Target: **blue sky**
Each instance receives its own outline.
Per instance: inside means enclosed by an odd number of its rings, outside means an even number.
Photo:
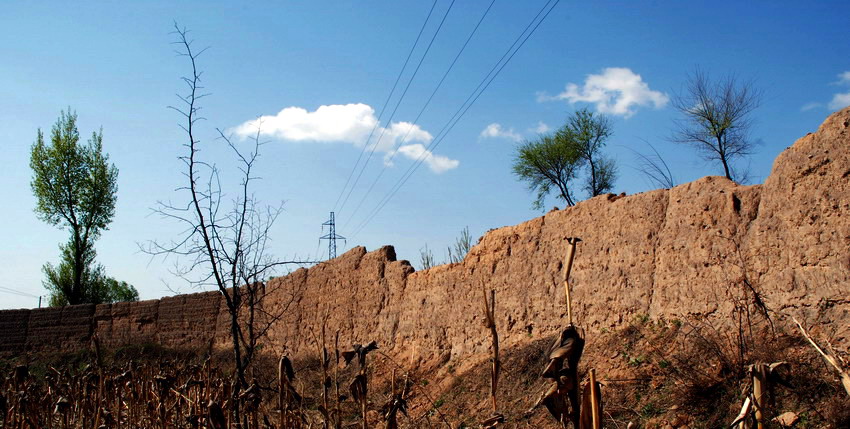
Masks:
[[[104,147],[119,170],[118,203],[114,221],[97,243],[98,259],[110,275],[135,285],[144,299],[193,290],[169,273],[172,260],[153,259],[139,252],[137,243],[174,237],[179,227],[150,213],[158,200],[179,200],[181,143],[186,139],[178,126],[179,116],[170,110],[189,64],[174,54],[172,22],[188,27],[198,47],[210,46],[200,58],[205,87],[212,94],[203,100],[205,121],[199,129],[204,158],[220,166],[231,190],[235,185],[235,160],[215,136],[216,126],[238,135],[262,115],[265,135],[255,192],[267,204],[285,203],[273,232],[272,252],[282,258],[314,258],[322,225],[333,208],[430,7],[432,1],[325,1],[321,2],[83,2],[5,2],[0,19],[0,128],[4,143],[0,232],[6,241],[0,250],[0,285],[28,296],[0,292],[0,308],[31,307],[43,293],[41,265],[59,260],[58,244],[65,241],[68,233],[37,220],[30,185],[29,153],[38,128],[49,130],[61,111],[69,106],[78,113],[81,136],[103,127]],[[339,247],[395,245],[399,257],[419,264],[419,250],[427,243],[439,261],[460,230],[468,225],[474,240],[490,229],[515,224],[542,214],[531,209],[532,195],[509,173],[516,141],[559,126],[573,110],[584,107],[610,114],[615,130],[605,151],[618,162],[620,174],[614,191],[632,194],[653,188],[635,168],[634,150],[646,153],[652,143],[671,165],[678,184],[721,172],[718,166],[704,163],[688,148],[669,142],[676,115],[669,102],[696,66],[717,78],[731,72],[764,90],[763,104],[755,113],[753,135],[761,143],[749,161],[755,183],[765,179],[777,154],[820,124],[829,113],[850,102],[850,57],[846,52],[850,16],[837,12],[845,2],[579,2],[562,0],[430,157],[381,211],[354,236],[355,229],[427,145],[546,1],[496,2],[414,129],[410,125],[490,1],[456,0],[391,123],[388,111],[376,128],[388,130],[338,218],[338,233],[350,238]],[[439,0],[400,85],[402,89],[452,0]],[[365,191],[380,173],[382,177],[364,200]],[[551,198],[546,207],[564,204]]]

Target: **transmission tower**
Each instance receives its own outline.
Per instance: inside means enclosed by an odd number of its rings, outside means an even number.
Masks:
[[[324,230],[325,225],[329,227],[329,233],[325,235],[320,237],[320,240],[329,240],[328,259],[332,259],[336,258],[337,254],[337,248],[336,239],[346,240],[343,236],[336,234],[335,229],[335,219],[333,210],[330,214],[330,219],[322,224]]]

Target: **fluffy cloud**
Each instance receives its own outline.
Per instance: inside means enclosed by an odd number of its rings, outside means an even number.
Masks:
[[[594,104],[598,112],[628,117],[634,114],[637,106],[652,106],[657,109],[665,106],[670,98],[662,92],[651,90],[647,83],[643,81],[641,76],[633,72],[628,68],[604,68],[601,74],[594,74],[588,75],[582,87],[572,82],[568,84],[563,92],[554,96],[542,94],[538,95],[538,101],[565,100],[572,104],[582,102]]]
[[[512,129],[504,129],[500,124],[496,123],[490,123],[485,129],[481,131],[480,138],[505,138],[510,139],[516,141],[520,141],[522,138],[522,136],[518,134]]]
[[[273,115],[265,115],[253,120],[249,120],[229,130],[234,134],[243,138],[256,135],[258,128],[261,135],[275,139],[294,142],[341,142],[362,148],[374,128],[370,146],[376,151],[391,155],[396,146],[414,142],[430,143],[434,137],[417,125],[407,122],[393,122],[388,127],[380,126],[371,106],[361,103],[340,105],[322,105],[312,112],[300,107],[288,107]],[[429,153],[425,161],[434,172],[440,173],[458,166],[459,162],[445,157]],[[397,151],[403,154],[412,153],[413,149],[407,149],[407,153],[401,150],[409,146],[420,146],[424,152],[426,148],[421,144],[400,146]]]
[[[286,107],[275,115],[264,115],[257,119],[248,121],[236,127],[232,131],[236,134],[244,137],[254,135],[259,127],[262,135],[289,141],[330,141],[356,143],[362,144],[377,121],[374,115],[374,111],[370,106],[363,104],[348,104],[344,105],[324,105],[311,112],[299,107]]]
[[[833,98],[829,104],[830,109],[838,110],[848,106],[850,106],[850,92],[846,93],[839,93],[834,95]]]
[[[828,106],[831,109],[837,110],[845,107],[850,106],[850,91],[845,93],[838,93],[834,95]],[[836,84],[843,85],[850,85],[850,71],[847,71],[839,74],[839,80]]]
[[[397,152],[412,160],[416,160],[422,157],[424,162],[433,172],[438,174],[454,168],[458,167],[460,161],[451,159],[447,157],[439,155],[435,155],[426,149],[424,145],[417,143],[399,147]]]

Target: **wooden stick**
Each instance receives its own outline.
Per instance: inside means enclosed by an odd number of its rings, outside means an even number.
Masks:
[[[571,295],[569,282],[569,278],[571,271],[576,247],[577,243],[581,241],[581,239],[576,237],[568,237],[567,240],[569,244],[565,263],[566,263],[564,275],[565,303],[567,310],[569,325],[572,326],[573,322],[571,300]]]
[[[499,343],[495,321],[495,290],[491,290],[489,302],[487,296],[486,289],[482,283],[483,302],[485,313],[485,324],[490,330],[491,334],[493,358],[491,372],[491,397],[494,413],[498,413],[497,396],[498,379],[500,374]]]
[[[335,334],[334,346],[335,360],[334,378],[335,392],[335,412],[334,425],[335,429],[340,429],[342,425],[340,393],[339,386],[339,363],[340,359],[339,342],[339,330],[337,330]]]
[[[280,411],[279,421],[281,429],[282,428],[286,427],[287,420],[286,417],[285,406],[286,398],[285,400],[286,390],[284,380],[284,357],[281,357],[279,361],[279,372],[278,383],[279,393],[278,400]]]
[[[766,369],[764,363],[757,363],[751,366],[753,385],[753,400],[755,408],[755,415],[758,429],[764,429],[765,405],[764,388],[764,384],[766,381]]]
[[[601,429],[601,425],[600,406],[598,402],[599,395],[598,394],[598,386],[597,386],[595,369],[591,367],[590,372],[591,400],[592,420],[592,429]]]

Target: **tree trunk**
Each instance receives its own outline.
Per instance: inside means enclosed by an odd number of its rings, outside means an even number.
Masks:
[[[73,268],[73,281],[71,293],[67,296],[68,304],[71,305],[81,304],[83,300],[82,293],[83,289],[82,286],[83,260],[83,247],[78,229],[74,227],[74,239],[73,237],[74,248],[72,249],[74,261]]]
[[[231,335],[233,342],[235,368],[236,370],[236,378],[231,396],[233,419],[239,426],[241,421],[239,401],[240,392],[244,383],[244,369],[241,354],[241,349],[239,340],[238,309],[238,298],[236,297],[239,293],[237,288],[233,288],[234,294],[233,307],[228,308],[231,316]]]
[[[729,167],[725,157],[722,157],[721,160],[722,163],[724,168],[725,176],[728,179],[734,181],[734,180],[731,175]]]
[[[732,178],[730,169],[728,165],[726,153],[725,149],[726,147],[723,140],[724,139],[723,134],[717,135],[718,153],[719,157],[724,169],[725,177],[730,180],[734,181],[734,179]]]
[[[592,156],[587,157],[589,164],[590,168],[591,182],[591,197],[599,195],[597,181],[597,175],[594,162]]]

